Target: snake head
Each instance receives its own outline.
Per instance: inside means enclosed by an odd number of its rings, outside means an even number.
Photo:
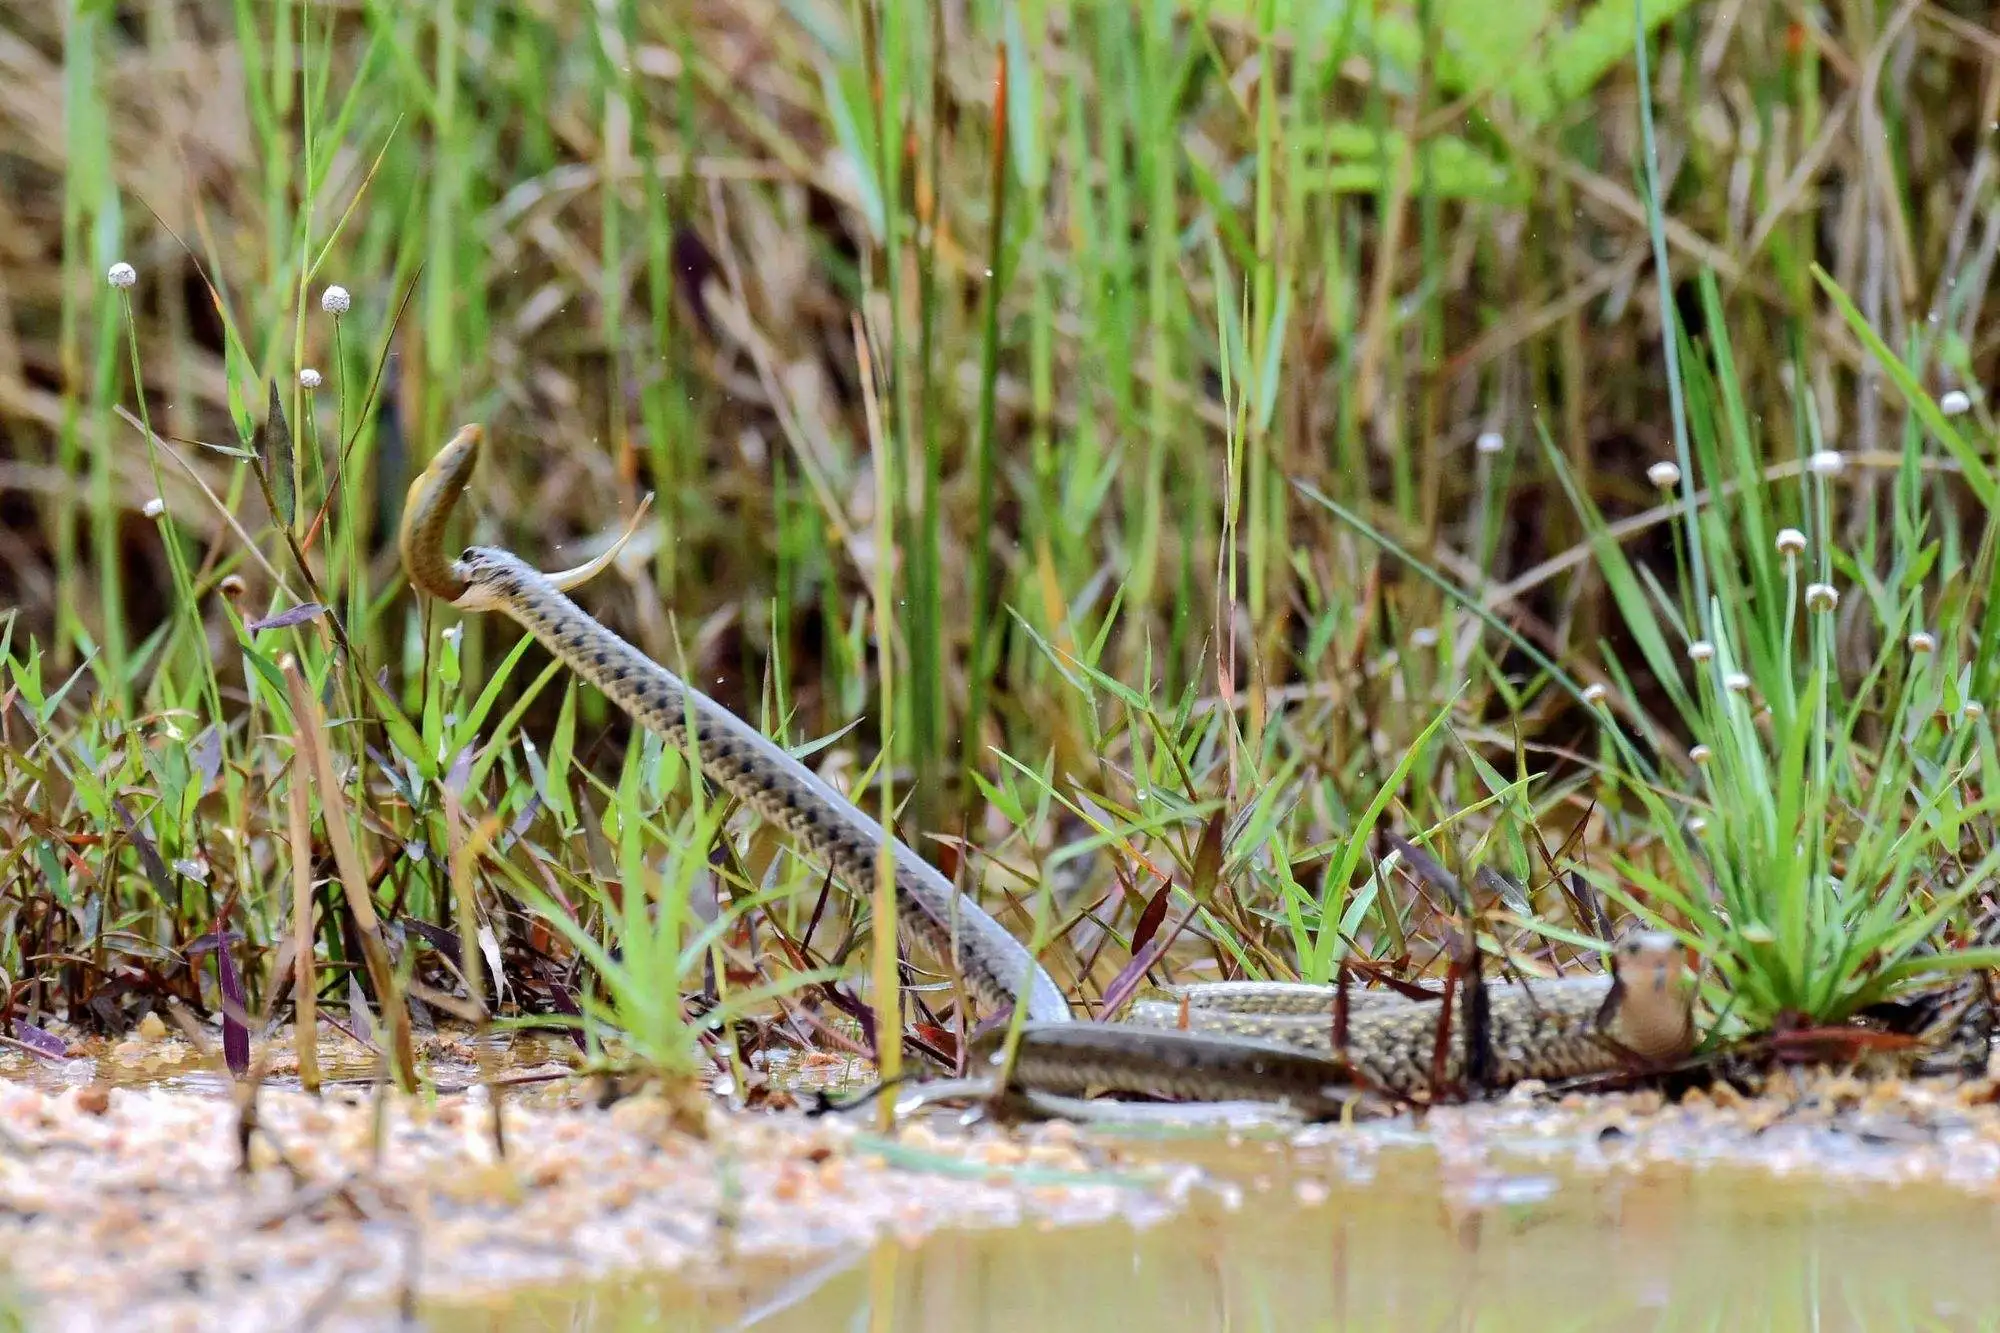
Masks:
[[[1665,1063],[1683,1058],[1693,1046],[1693,992],[1686,948],[1679,939],[1666,931],[1636,931],[1619,942],[1613,956],[1614,985],[1606,1005],[1606,1015],[1627,1047],[1645,1058]]]
[[[484,435],[482,427],[470,423],[460,428],[412,483],[406,496],[399,534],[399,549],[405,569],[413,585],[429,596],[454,603],[468,590],[468,581],[457,563],[446,557],[443,544],[444,530],[475,466]]]
[[[408,488],[399,535],[399,547],[405,569],[413,585],[426,594],[468,610],[496,609],[493,590],[481,582],[472,550],[456,561],[446,556],[443,541],[445,529],[475,467],[485,434],[481,426],[467,423],[452,436]],[[635,534],[653,502],[648,493],[628,521],[623,533],[608,549],[582,566],[545,575],[560,592],[572,591],[609,566]]]

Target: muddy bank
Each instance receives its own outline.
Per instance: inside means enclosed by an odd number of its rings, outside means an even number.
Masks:
[[[878,1139],[865,1121],[710,1109],[705,1141],[674,1130],[665,1103],[646,1096],[599,1108],[573,1080],[523,1084],[502,1098],[505,1156],[495,1153],[492,1104],[482,1089],[406,1098],[348,1084],[315,1098],[281,1085],[262,1090],[246,1174],[227,1082],[179,1058],[166,1043],[151,1077],[111,1085],[83,1068],[0,1080],[0,1251],[36,1328],[393,1328],[402,1309],[439,1328],[540,1328],[580,1317],[603,1327],[829,1327],[870,1308],[891,1327],[974,1326],[1103,1329],[1153,1299],[1152,1327],[1208,1328],[1218,1316],[1260,1328],[1339,1308],[1355,1327],[1391,1326],[1445,1309],[1532,1313],[1554,1299],[1550,1283],[1581,1284],[1610,1312],[1710,1308],[1724,1290],[1810,1292],[1827,1279],[1913,1284],[1899,1309],[1954,1328],[1961,1314],[2000,1302],[1984,1257],[2000,1239],[2000,1120],[1990,1083],[1870,1084],[1832,1074],[1785,1076],[1762,1099],[1696,1093],[1672,1105],[1651,1094],[1553,1100],[1527,1089],[1500,1103],[1369,1124],[1213,1133],[1040,1125],[1006,1130],[938,1112]],[[1842,1327],[1838,1310],[1814,1310],[1823,1327]]]
[[[46,1076],[0,1081],[0,1259],[37,1329],[168,1328],[384,1327],[436,1294],[472,1299],[522,1285],[593,1280],[629,1273],[686,1273],[722,1281],[739,1268],[798,1261],[885,1237],[911,1242],[941,1227],[1068,1227],[1125,1218],[1143,1226],[1166,1217],[1201,1179],[1196,1169],[1123,1163],[1119,1152],[1084,1148],[1069,1125],[942,1136],[920,1124],[880,1141],[854,1120],[710,1110],[706,1140],[678,1131],[663,1100],[641,1095],[600,1108],[575,1081],[525,1086],[501,1097],[504,1153],[495,1149],[494,1107],[484,1090],[406,1097],[361,1086],[335,1086],[316,1098],[282,1085],[261,1090],[244,1172],[238,1107],[216,1074],[181,1070],[153,1083],[68,1082]]]

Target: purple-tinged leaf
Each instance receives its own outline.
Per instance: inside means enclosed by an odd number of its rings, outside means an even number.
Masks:
[[[163,904],[173,902],[176,898],[173,882],[167,866],[153,842],[138,826],[122,800],[114,797],[112,804],[128,836],[137,850],[148,879]]]
[[[1193,903],[1172,930],[1162,934],[1157,932],[1150,942],[1138,949],[1105,990],[1101,1010],[1104,1014],[1116,1012],[1137,989],[1145,974],[1173,943],[1200,907]],[[1148,904],[1145,914],[1151,914],[1155,902],[1164,902],[1170,885],[1164,885]]]
[[[59,1060],[68,1058],[67,1044],[64,1040],[24,1020],[14,1019],[11,1023],[12,1036],[34,1054],[46,1059]]]
[[[460,966],[460,942],[456,931],[406,915],[401,924],[451,961],[454,967]]]
[[[1131,948],[1135,954],[1143,952],[1152,941],[1165,918],[1170,896],[1171,882],[1161,885],[1140,913],[1131,942]]]
[[[468,783],[474,756],[472,746],[468,745],[460,749],[447,769],[443,784],[446,790],[456,799],[462,799]]]
[[[713,334],[715,326],[704,288],[705,280],[721,273],[719,261],[700,235],[691,228],[682,226],[675,229],[671,238],[672,270],[678,289],[706,333]]]
[[[297,498],[294,474],[294,450],[292,436],[274,378],[269,384],[269,402],[266,420],[253,429],[252,444],[277,511],[274,517],[289,531],[296,522]]]
[[[1224,812],[1219,809],[1213,813],[1205,827],[1190,873],[1190,892],[1197,901],[1206,902],[1214,889],[1222,866],[1225,825]]]
[[[1392,832],[1386,832],[1385,838],[1423,884],[1437,890],[1445,896],[1447,910],[1461,912],[1469,910],[1469,900],[1460,880],[1420,847]]]
[[[233,1076],[240,1078],[248,1071],[250,1054],[248,1030],[243,1020],[247,1003],[243,984],[231,951],[224,947],[216,950],[218,985],[224,1001],[222,1014],[223,1044],[226,1065]]]
[[[495,851],[506,854],[526,833],[544,807],[540,794],[531,792],[522,810],[499,841]]]
[[[201,776],[203,792],[214,783],[220,772],[222,760],[222,745],[219,729],[212,725],[203,730],[197,737],[191,750],[191,761],[196,772]]]
[[[245,936],[239,931],[232,929],[222,932],[210,931],[194,939],[184,946],[182,952],[189,957],[194,957],[217,948],[219,942],[225,945],[233,945],[243,942]]]
[[[406,803],[414,807],[420,804],[416,788],[390,758],[372,745],[365,745],[363,751],[389,784],[396,795]]]
[[[313,620],[324,614],[327,609],[322,603],[307,602],[262,619],[246,622],[245,628],[252,632],[293,627]]]
[[[375,1025],[365,996],[354,974],[350,972],[348,981],[349,1021],[354,1029],[354,1033],[363,1044],[376,1047],[374,1035]]]
[[[243,984],[229,946],[242,941],[243,935],[234,929],[208,932],[188,944],[183,951],[191,958],[212,950],[216,956],[218,990],[222,998],[223,1045],[226,1064],[234,1076],[240,1077],[247,1072],[249,1064],[249,1037],[246,1023],[247,1001]]]
[[[573,1018],[582,1019],[581,1011],[567,985],[559,980],[554,982],[550,988],[551,1001],[560,1013]],[[587,1040],[581,1024],[568,1028],[569,1035],[579,1051],[587,1053]]]

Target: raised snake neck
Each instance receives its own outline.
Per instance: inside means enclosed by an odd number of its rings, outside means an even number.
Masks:
[[[446,521],[476,462],[482,432],[470,425],[460,430],[411,486],[401,543],[405,566],[418,587],[465,610],[498,610],[516,621],[569,667],[669,745],[683,746],[691,717],[700,764],[708,777],[825,859],[851,886],[872,887],[885,835],[881,825],[760,732],[653,660],[575,605],[553,580],[502,549],[470,548],[458,560],[445,562],[440,544]],[[962,972],[974,994],[990,1005],[1010,1005],[1025,988],[1025,1015],[1033,1021],[1069,1021],[1072,1013],[1060,987],[1023,944],[900,840],[887,840],[894,862],[895,897],[903,923]],[[573,585],[587,575],[560,577]]]
[[[606,566],[612,552],[577,570],[546,576],[504,549],[471,547],[454,561],[443,554],[443,531],[475,465],[483,431],[466,425],[449,441],[409,488],[399,540],[405,568],[416,587],[465,611],[500,610],[645,727],[678,748],[692,719],[698,761],[709,778],[812,850],[855,889],[872,887],[883,847],[893,856],[895,895],[902,924],[963,975],[974,994],[996,1008],[1021,1000],[1028,1023],[1013,1075],[1018,1082],[1054,1090],[1085,1086],[1163,1095],[1280,1097],[1320,1110],[1351,1095],[1354,1077],[1405,1096],[1427,1089],[1438,1007],[1391,996],[1368,1001],[1350,1017],[1344,1048],[1314,1039],[1314,1016],[1331,1014],[1331,988],[1252,986],[1190,1002],[1189,1031],[1165,1024],[1077,1024],[1060,987],[1024,945],[927,862],[780,747],[587,614],[564,594]],[[1623,984],[1605,977],[1590,994],[1558,982],[1548,1003],[1490,985],[1496,1081],[1566,1077],[1614,1068],[1635,1053],[1649,1059],[1673,1058],[1691,1040],[1685,1003],[1632,1005]],[[1464,1068],[1463,1037],[1452,1041],[1447,1077]],[[1646,960],[1664,947],[1648,936]]]

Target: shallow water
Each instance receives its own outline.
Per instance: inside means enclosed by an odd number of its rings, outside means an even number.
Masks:
[[[1897,1187],[1780,1180],[1758,1170],[1667,1166],[1608,1173],[1551,1170],[1525,1156],[1473,1179],[1455,1178],[1426,1146],[1390,1147],[1360,1163],[1328,1148],[1178,1143],[1160,1151],[1202,1161],[1242,1192],[1198,1195],[1177,1219],[1142,1230],[1122,1223],[1054,1231],[945,1232],[910,1246],[892,1240],[786,1271],[769,1269],[710,1284],[631,1283],[431,1307],[428,1326],[442,1330],[644,1329],[721,1330],[931,1329],[1103,1333],[1125,1330],[1680,1329],[2000,1329],[2000,1212],[1990,1198],[1933,1185]]]

